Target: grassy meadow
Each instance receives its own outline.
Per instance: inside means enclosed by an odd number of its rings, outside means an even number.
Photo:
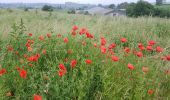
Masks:
[[[73,14],[68,14],[61,11],[55,11],[51,13],[33,10],[27,11],[16,9],[9,10],[5,9],[0,9],[0,87],[0,100],[169,100],[170,98],[170,19],[147,17],[132,18],[124,17],[94,16],[89,16]]]

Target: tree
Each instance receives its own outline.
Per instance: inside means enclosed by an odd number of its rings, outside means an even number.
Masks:
[[[156,0],[156,5],[162,5],[163,4],[163,0]]]
[[[153,5],[145,1],[138,1],[137,4],[132,4],[127,7],[127,11],[126,12],[128,16],[132,16],[136,17],[141,16],[145,16],[154,15],[154,13],[155,9]]]
[[[122,2],[124,3],[118,4],[117,8],[120,9],[126,9],[128,7],[128,3],[126,2]]]
[[[48,5],[44,5],[42,8],[43,11],[53,11],[53,7]]]
[[[108,8],[115,9],[115,4],[110,4],[108,7]]]

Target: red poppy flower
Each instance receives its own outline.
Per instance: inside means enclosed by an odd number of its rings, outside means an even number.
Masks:
[[[59,69],[60,69],[58,73],[59,76],[61,77],[66,74],[67,71],[64,65],[65,64],[59,64]]]
[[[106,45],[107,42],[105,38],[103,37],[102,36],[100,40],[101,42],[102,47],[103,46]]]
[[[27,49],[29,52],[33,50],[32,49],[31,47],[27,47]]]
[[[81,35],[86,33],[87,29],[86,28],[82,28],[79,33]]]
[[[78,25],[77,27],[76,25],[72,27],[73,32],[74,31],[78,30]]]
[[[125,38],[121,38],[121,42],[123,43],[127,42],[127,39]]]
[[[92,44],[95,46],[93,47],[97,47],[97,44],[96,43]]]
[[[108,48],[111,49],[115,48],[116,46],[117,45],[113,43],[111,44],[110,44]]]
[[[130,53],[130,48],[129,47],[125,47],[124,50],[124,52],[129,53]]]
[[[7,47],[8,51],[11,51],[9,52],[13,51],[13,47],[12,46],[9,46]]]
[[[102,47],[100,48],[102,53],[105,54],[107,50],[108,49],[104,46],[100,46]]]
[[[92,64],[92,61],[89,59],[87,59],[86,62],[86,64]]]
[[[68,38],[64,38],[64,42],[67,43],[68,43],[69,39],[68,41]]]
[[[76,31],[72,31],[71,33],[74,37],[76,35]]]
[[[0,70],[0,76],[1,76],[6,73],[6,68],[5,70],[4,68]]]
[[[28,36],[32,36],[32,33],[29,33]]]
[[[145,73],[147,73],[149,70],[149,68],[147,67],[142,67],[142,71]]]
[[[72,60],[70,64],[71,68],[73,68],[77,65],[77,61],[76,60]]]
[[[44,36],[42,35],[40,35],[39,40],[44,40]]]
[[[47,37],[50,38],[51,38],[51,34],[49,33],[47,33]]]
[[[152,46],[148,46],[145,48],[149,51],[153,51],[153,50]]]
[[[93,38],[94,36],[88,32],[86,32],[86,37],[89,38]]]
[[[34,100],[42,100],[42,97],[39,95],[35,95],[33,96]]]
[[[157,52],[162,52],[163,50],[164,49],[159,46],[157,46],[156,49]]]
[[[26,78],[27,77],[27,73],[26,70],[22,69],[20,71],[20,77],[22,78]]]
[[[150,89],[148,91],[149,96],[150,94],[151,96],[154,92],[154,90]]]
[[[119,61],[119,57],[115,56],[112,56],[112,61],[116,62]]]
[[[86,43],[85,41],[84,41],[82,41],[82,45],[84,45],[85,47]]]
[[[149,40],[148,43],[149,46],[152,46],[156,44],[156,42],[152,40]]]
[[[138,52],[137,51],[136,56],[141,57],[143,56],[143,53],[142,52]]]
[[[169,62],[170,60],[170,55],[166,56],[166,58]]]
[[[129,63],[128,65],[128,69],[133,70],[136,68],[131,64]]]
[[[138,43],[138,47],[141,51],[145,50],[145,48],[142,43]]]

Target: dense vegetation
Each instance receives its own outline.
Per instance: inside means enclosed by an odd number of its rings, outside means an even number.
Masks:
[[[169,19],[170,15],[170,9],[165,9],[161,8],[164,6],[161,7],[157,6],[156,7],[149,3],[145,1],[140,1],[136,3],[137,4],[133,3],[129,4],[127,8],[127,15],[131,17],[145,16],[149,16],[164,17],[168,17]]]
[[[147,17],[134,18],[120,17],[92,16],[76,15],[68,14],[61,12],[54,12],[50,17],[48,12],[43,12],[39,10],[34,10],[27,12],[15,9],[12,13],[7,10],[0,10],[0,34],[0,100],[30,100],[34,98],[34,100],[60,100],[117,100],[121,99],[146,100],[154,99],[165,100],[170,99],[170,66],[169,68],[170,52],[170,32],[169,28],[170,24],[170,20],[166,19]]]

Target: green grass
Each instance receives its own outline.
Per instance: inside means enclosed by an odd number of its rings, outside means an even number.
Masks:
[[[170,75],[164,72],[170,70],[169,66],[170,62],[161,60],[160,58],[170,54],[170,28],[169,30],[170,23],[169,19],[146,17],[135,18],[119,17],[97,16],[71,15],[65,13],[54,11],[50,17],[49,13],[40,11],[36,14],[34,10],[27,12],[15,9],[12,13],[4,9],[0,9],[0,16],[0,70],[4,67],[7,71],[7,73],[0,76],[0,99],[5,100],[32,100],[35,93],[42,96],[43,100],[118,100],[122,99],[129,100],[166,100],[170,99]],[[140,58],[133,54],[133,50],[140,51],[138,48],[138,43],[141,42],[146,46],[149,40],[153,40],[157,43],[152,47],[160,46],[165,49],[161,54],[154,51],[150,52],[146,51],[142,51],[144,56]],[[118,45],[113,50],[120,60],[117,62],[112,62],[111,55],[108,50],[106,54],[102,54],[100,50],[100,37],[105,37],[107,41],[106,48],[112,43]],[[94,39],[89,39],[84,35],[79,35],[78,30],[76,36],[71,36],[71,29],[75,24],[80,28],[86,27],[90,33],[94,35]],[[66,66],[67,72],[64,76],[60,77],[58,74],[59,69],[58,65],[62,63]],[[23,58],[25,53],[29,57],[38,53],[41,55],[37,62],[29,62],[27,57]],[[22,68],[27,71],[27,75],[26,79],[21,78],[18,70],[17,72],[16,67]],[[34,49],[29,52],[25,46],[28,40],[34,40],[34,44],[30,46]],[[74,69],[71,68],[70,63],[74,58],[78,62]],[[124,47],[128,47],[131,48],[131,53],[127,56],[124,51]],[[129,62],[135,66],[135,70],[129,70],[127,66]],[[22,31],[20,23],[22,17],[26,31]],[[127,38],[128,42],[126,43],[121,43],[119,39],[123,37]],[[146,74],[141,70],[144,66],[150,69]],[[86,64],[86,59],[93,60],[91,65]],[[45,38],[43,41],[39,40],[39,35],[43,35]],[[67,37],[69,41],[68,43],[64,43],[63,39]],[[154,90],[153,94],[148,94],[148,90]],[[51,34],[51,38],[46,37],[47,32]],[[12,46],[13,50],[12,51],[8,51],[9,46]],[[41,53],[44,48],[46,50],[46,54]],[[29,32],[33,34],[33,37],[28,36]],[[62,34],[62,37],[56,37],[57,34]],[[12,93],[12,96],[6,96],[7,93]],[[93,42],[97,44],[97,48],[93,46]],[[72,50],[72,54],[67,53],[68,50]],[[86,42],[86,46],[82,45],[82,42]],[[16,27],[11,28],[15,23]],[[31,63],[33,67],[29,67]]]

